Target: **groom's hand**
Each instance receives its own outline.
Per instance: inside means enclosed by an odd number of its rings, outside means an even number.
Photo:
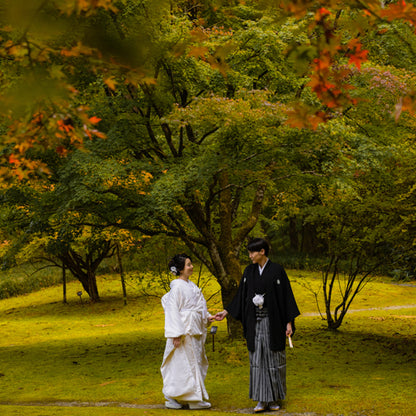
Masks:
[[[224,311],[218,312],[215,316],[215,320],[220,321],[224,319],[228,314],[229,313],[225,310],[222,310]]]

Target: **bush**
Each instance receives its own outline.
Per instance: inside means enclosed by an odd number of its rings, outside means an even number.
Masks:
[[[29,293],[57,284],[62,283],[62,275],[60,269],[56,268],[46,268],[39,270],[43,265],[36,264],[35,266],[30,264],[23,264],[4,271],[0,271],[0,299],[4,299]],[[73,279],[72,275],[67,272],[67,280]]]

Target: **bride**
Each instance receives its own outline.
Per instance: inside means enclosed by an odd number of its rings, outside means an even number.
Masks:
[[[207,310],[206,301],[201,291],[189,278],[193,271],[192,259],[185,254],[178,254],[173,257],[169,263],[169,269],[177,278],[170,283],[170,291],[162,297],[162,304],[165,314],[165,335],[167,339],[161,369],[163,381],[163,393],[166,399],[165,406],[172,409],[179,409],[187,405],[192,409],[203,409],[210,408],[211,404],[207,401],[209,397],[204,384],[208,367],[208,363],[204,346],[207,333],[207,327],[214,319]]]

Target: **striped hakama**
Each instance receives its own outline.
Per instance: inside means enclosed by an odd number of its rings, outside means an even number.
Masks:
[[[285,351],[274,351],[270,350],[270,339],[269,320],[266,307],[262,309],[256,308],[256,320],[257,318],[255,333],[255,351],[249,351],[250,367],[250,398],[256,401],[269,402],[284,400],[286,395],[286,356]]]

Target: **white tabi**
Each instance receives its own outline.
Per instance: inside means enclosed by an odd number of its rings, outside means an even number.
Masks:
[[[162,297],[162,303],[165,313],[165,336],[167,340],[161,370],[163,381],[163,394],[181,403],[185,403],[209,399],[204,383],[208,367],[208,362],[204,347],[207,333],[208,319],[210,315],[207,310],[206,301],[201,291],[193,282],[175,278],[170,284],[171,290]],[[180,346],[175,348],[172,341],[177,337],[183,337]]]

